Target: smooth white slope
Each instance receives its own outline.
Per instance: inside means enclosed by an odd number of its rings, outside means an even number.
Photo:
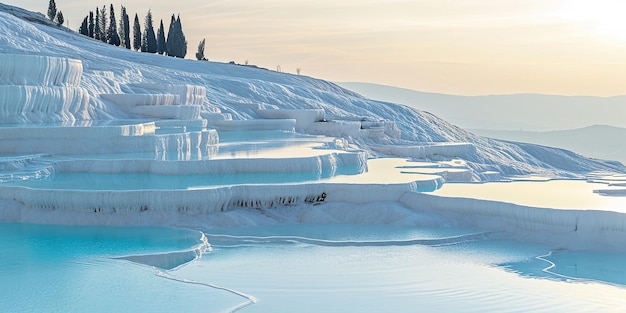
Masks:
[[[0,12],[0,53],[31,54],[68,57],[83,60],[84,74],[80,85],[90,92],[90,114],[93,119],[122,118],[129,116],[116,106],[100,100],[99,94],[121,92],[121,85],[137,83],[160,83],[200,85],[206,87],[208,102],[204,103],[203,111],[213,113],[216,107],[225,113],[231,113],[234,119],[260,118],[255,111],[261,106],[269,106],[284,109],[324,109],[326,119],[360,120],[365,119],[395,121],[403,136],[399,141],[389,138],[380,142],[408,145],[415,145],[426,142],[469,142],[475,145],[476,153],[467,157],[471,165],[478,173],[493,170],[506,174],[523,174],[541,172],[547,175],[571,176],[598,170],[613,170],[624,171],[623,166],[590,160],[566,151],[532,146],[519,146],[473,135],[431,114],[400,105],[369,100],[329,82],[311,78],[236,65],[176,59],[162,56],[135,52],[96,41],[67,30],[27,22],[9,14]],[[31,19],[44,18],[41,14],[22,13]],[[114,79],[103,77],[101,70],[113,73]],[[0,5],[0,11],[6,10],[8,6]]]

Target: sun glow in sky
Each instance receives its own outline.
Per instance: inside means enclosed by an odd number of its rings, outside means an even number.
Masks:
[[[626,42],[626,2],[618,0],[604,0],[596,1],[576,0],[565,3],[558,13],[562,18],[570,20],[580,25],[581,30],[588,32],[592,36],[604,37],[608,40],[612,40]]]
[[[467,95],[521,93],[537,93],[575,95],[608,95],[626,94],[626,2],[615,0],[436,0],[315,0],[213,1],[207,0],[153,1],[137,0],[124,0],[130,16],[137,12],[142,21],[148,9],[152,10],[156,24],[162,18],[167,29],[171,13],[180,14],[188,43],[188,58],[192,58],[202,37],[207,39],[206,55],[211,61],[248,63],[272,69],[279,65],[283,71],[293,73],[300,67],[303,74],[334,81],[354,81],[378,83],[424,91]],[[76,29],[89,11],[105,4],[80,0],[56,0],[57,7],[62,10],[72,29]],[[48,0],[3,0],[7,4],[20,6],[33,11],[46,12]],[[114,3],[118,16],[121,2]]]

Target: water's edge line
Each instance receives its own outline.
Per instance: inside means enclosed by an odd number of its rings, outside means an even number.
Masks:
[[[238,311],[248,306],[256,303],[257,299],[253,296],[247,294],[233,289],[212,284],[187,279],[174,276],[167,272],[159,269],[155,267],[153,267],[156,276],[182,283],[199,285],[208,287],[213,289],[225,291],[234,295],[239,296],[247,300],[247,301],[228,310],[229,313],[233,313]]]

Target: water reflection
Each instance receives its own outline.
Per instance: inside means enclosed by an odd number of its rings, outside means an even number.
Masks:
[[[499,264],[502,266],[526,277],[546,278],[564,281],[594,281],[626,286],[626,269],[623,264],[626,264],[626,254],[620,253],[608,253],[560,250],[558,251],[551,251],[543,255],[519,262],[507,263]]]

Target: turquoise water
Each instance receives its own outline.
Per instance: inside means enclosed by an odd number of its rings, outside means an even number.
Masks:
[[[245,131],[232,131],[220,130],[218,131],[220,143],[245,142],[258,141],[269,140],[273,141],[280,140],[286,140],[300,138],[315,138],[315,136],[300,134],[293,132],[274,130],[267,130]]]
[[[139,265],[114,258],[134,254],[151,254],[188,249],[202,243],[200,232],[182,229],[155,227],[140,228],[92,227],[74,227],[0,223],[0,312],[174,312],[179,311],[200,312],[214,301],[215,307],[224,309],[232,305],[228,295],[217,294],[203,288],[163,279],[157,276],[151,267]]]
[[[569,281],[573,280],[602,282],[612,284],[619,286],[626,286],[626,254],[620,253],[608,253],[558,250],[546,253],[524,261],[511,263],[505,263],[501,265],[515,272],[525,276]]]
[[[202,244],[202,233],[192,230],[158,227],[74,227],[0,223],[0,312],[351,312],[561,312],[611,312],[626,308],[626,291],[623,278],[624,255],[563,251],[557,251],[547,257],[560,272],[545,271],[547,262],[539,259],[553,251],[552,247],[515,241],[477,230],[453,227],[413,227],[382,225],[325,224],[210,228],[205,235],[213,248],[198,260],[170,270],[160,269],[121,259],[130,255],[164,255],[171,258],[171,252],[189,249]]]

